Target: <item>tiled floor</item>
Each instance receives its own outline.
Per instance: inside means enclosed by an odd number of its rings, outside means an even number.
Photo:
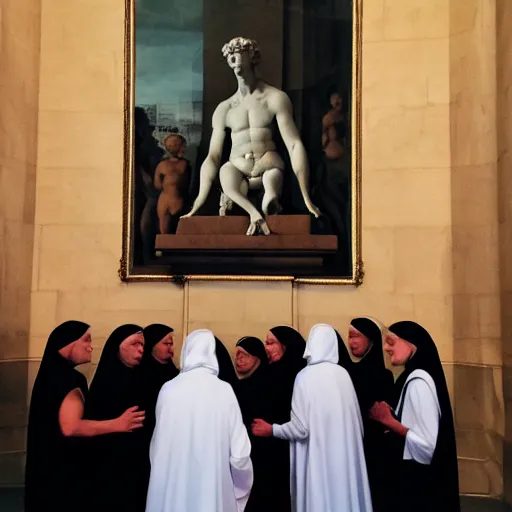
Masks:
[[[500,502],[501,501],[469,497],[462,497],[461,504],[462,512],[512,512],[512,507]],[[23,512],[22,497],[23,494],[22,489],[5,489],[0,488],[0,512]]]

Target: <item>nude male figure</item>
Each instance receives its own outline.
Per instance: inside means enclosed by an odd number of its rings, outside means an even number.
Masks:
[[[251,221],[246,235],[271,234],[261,212],[247,198],[248,190],[263,188],[262,214],[277,214],[282,210],[279,201],[282,189],[284,164],[272,139],[271,124],[275,117],[283,140],[285,144],[307,208],[316,218],[321,214],[311,200],[308,189],[309,170],[306,153],[293,119],[291,102],[284,92],[267,84],[256,76],[255,68],[260,58],[257,41],[237,36],[224,46],[222,52],[238,81],[238,88],[234,95],[219,104],[214,112],[212,123],[213,128],[208,155],[201,168],[199,192],[191,211],[183,217],[193,216],[205,202],[219,169],[226,128],[231,128],[232,148],[229,160],[220,169],[220,182],[224,196],[221,201],[221,216],[230,206],[230,201],[235,202],[249,214]]]
[[[184,194],[184,189],[187,187],[190,170],[189,162],[184,157],[186,149],[186,140],[180,133],[172,133],[164,139],[164,144],[169,154],[169,158],[161,161],[155,170],[154,183],[155,188],[161,191],[158,199],[157,208],[157,213],[159,220],[160,234],[167,234],[174,231],[172,224],[177,224],[178,219],[177,215],[182,212],[185,203]]]

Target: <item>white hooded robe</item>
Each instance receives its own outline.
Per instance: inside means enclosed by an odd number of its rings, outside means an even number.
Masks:
[[[209,330],[199,330],[191,333],[186,339],[183,347],[181,360],[182,368],[180,375],[165,384],[160,391],[156,407],[156,424],[150,448],[151,473],[145,512],[244,512],[253,482],[253,471],[250,456],[251,446],[236,397],[230,385],[217,378],[219,368],[215,353],[215,337]]]
[[[348,372],[337,364],[339,360],[337,338],[334,329],[328,325],[318,324],[311,329],[304,356],[307,360],[307,366],[297,375],[294,386],[292,401],[291,421],[283,425],[273,425],[273,436],[291,441],[291,482],[292,508],[294,512],[372,512],[372,506],[363,445],[363,425],[356,393]]]

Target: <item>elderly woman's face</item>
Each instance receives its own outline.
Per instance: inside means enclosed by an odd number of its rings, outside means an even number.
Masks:
[[[349,331],[349,338],[348,343],[351,353],[356,357],[362,358],[368,351],[371,346],[369,339],[363,334],[352,326],[350,326]]]
[[[393,332],[388,332],[385,337],[383,347],[385,352],[387,352],[390,357],[390,361],[393,366],[400,366],[405,364],[411,357],[414,351],[414,346],[407,341],[397,336]]]
[[[140,363],[142,358],[144,347],[144,340],[143,333],[142,332],[131,335],[123,341],[119,347],[119,357],[122,362],[125,366],[132,367],[138,366]]]
[[[245,375],[251,372],[256,366],[260,362],[259,358],[248,353],[248,352],[240,346],[236,348],[235,357],[235,365],[237,373],[241,375]]]
[[[281,343],[279,341],[270,330],[267,334],[265,341],[265,348],[270,364],[274,363],[278,361],[283,357],[286,347]]]

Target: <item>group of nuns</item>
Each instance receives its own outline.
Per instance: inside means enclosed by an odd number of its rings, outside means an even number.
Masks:
[[[244,337],[236,344],[234,366],[227,348],[208,330],[197,330],[187,336],[182,348],[180,372],[174,364],[173,328],[156,323],[145,328],[130,324],[116,328],[105,343],[91,386],[75,367],[91,361],[92,345],[91,326],[79,321],[64,322],[50,334],[32,393],[29,416],[25,487],[25,511],[116,510],[127,512],[309,512],[431,511],[436,507],[459,512],[458,472],[453,417],[446,381],[436,346],[427,331],[415,322],[402,321],[384,330],[369,317],[351,320],[347,345],[334,328],[320,323],[312,328],[307,343],[298,331],[287,326],[271,328],[264,342],[254,337]],[[396,382],[384,363],[385,351],[392,365],[404,368]]]

